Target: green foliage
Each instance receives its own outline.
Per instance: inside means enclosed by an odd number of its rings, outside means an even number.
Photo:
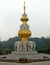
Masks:
[[[47,53],[47,49],[43,49],[45,48],[41,49],[37,49],[38,53]]]

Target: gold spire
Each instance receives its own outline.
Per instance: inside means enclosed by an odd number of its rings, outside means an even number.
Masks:
[[[25,13],[25,9],[26,9],[25,5],[25,1],[24,4],[24,15]]]
[[[25,9],[26,11],[25,1],[24,4],[24,6],[23,10],[24,8],[24,13],[21,18],[21,21],[24,23],[22,24],[26,24],[29,19],[26,14]]]
[[[31,31],[29,29],[26,29],[24,28],[25,29],[21,29],[18,31],[18,35],[22,40],[23,41],[27,41],[28,39],[31,35]],[[24,3],[24,9],[23,7],[24,11],[24,12],[21,18],[22,23],[23,25],[22,24],[23,27],[26,26],[26,27],[27,28],[27,25],[26,25],[28,20],[29,20],[29,19],[26,14],[25,9],[26,9],[25,2]]]

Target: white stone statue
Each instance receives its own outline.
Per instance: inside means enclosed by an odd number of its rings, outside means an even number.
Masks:
[[[31,41],[28,41],[27,44],[27,51],[35,51],[35,46],[36,48],[35,42]]]
[[[19,51],[17,52],[22,51],[22,46],[21,41],[16,41],[14,45],[15,51]]]
[[[25,42],[21,41],[17,41],[17,43],[16,41],[14,45],[15,51],[22,52],[23,51],[24,52],[28,52],[35,51],[35,46],[36,48],[35,42],[31,41],[27,41]]]
[[[27,24],[23,25],[23,23],[20,27],[20,30],[26,30],[24,29],[29,30],[29,25]]]

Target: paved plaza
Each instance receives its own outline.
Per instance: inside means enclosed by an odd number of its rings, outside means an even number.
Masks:
[[[44,62],[39,62],[27,63],[14,63],[12,62],[13,63],[9,62],[0,62],[0,65],[50,65],[50,61],[46,61]]]

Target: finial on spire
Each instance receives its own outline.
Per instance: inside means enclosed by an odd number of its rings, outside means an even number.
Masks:
[[[24,15],[25,13],[25,9],[26,9],[25,5],[25,1],[24,4]]]

